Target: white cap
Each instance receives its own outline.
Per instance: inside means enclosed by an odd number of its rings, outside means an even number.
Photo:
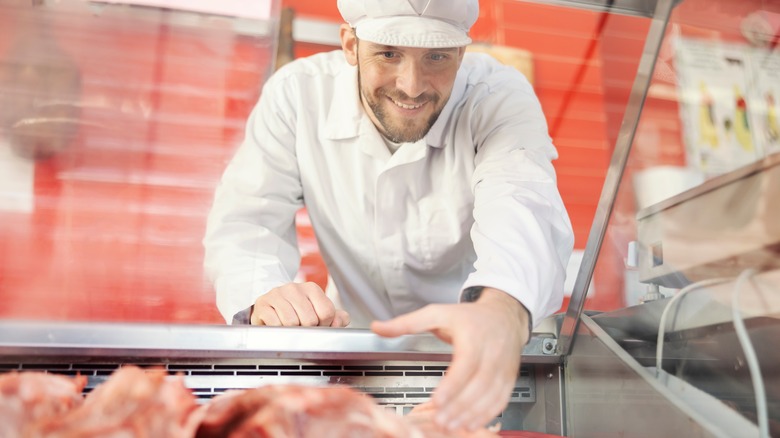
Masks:
[[[478,0],[337,0],[338,8],[345,21],[356,30],[357,37],[374,43],[391,46],[434,48],[443,48],[465,46],[473,42],[467,33],[478,17],[479,9]]]

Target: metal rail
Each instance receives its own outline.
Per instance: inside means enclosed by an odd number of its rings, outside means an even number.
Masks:
[[[190,359],[267,359],[322,360],[400,360],[448,362],[451,358],[451,346],[430,334],[408,335],[395,338],[383,338],[366,329],[311,327],[276,327],[164,324],[88,323],[33,321],[0,321],[0,358],[8,362],[11,358],[92,357]],[[523,363],[558,363],[561,358],[555,354],[555,339],[549,336],[534,335],[523,351]]]

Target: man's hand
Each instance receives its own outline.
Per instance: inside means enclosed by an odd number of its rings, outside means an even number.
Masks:
[[[290,283],[273,289],[256,300],[253,309],[250,320],[252,325],[281,326],[311,326],[344,327],[348,325],[350,321],[349,315],[344,311],[336,308],[320,287],[316,283],[308,282],[306,283]]]
[[[430,331],[444,341],[453,344],[453,358],[449,369],[434,393],[432,401],[437,411],[435,418],[438,423],[450,429],[464,428],[473,430],[483,426],[493,419],[506,407],[518,375],[522,349],[529,337],[528,328],[528,312],[516,299],[497,289],[485,288],[477,301],[473,303],[445,304],[429,305],[421,309],[385,322],[375,321],[370,328],[379,335],[393,337],[401,335]]]

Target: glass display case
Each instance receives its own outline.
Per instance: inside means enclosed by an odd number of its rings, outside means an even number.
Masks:
[[[561,192],[573,221],[577,243],[568,293],[560,312],[539,324],[524,351],[518,382],[501,420],[504,431],[525,430],[577,437],[644,436],[767,436],[780,434],[779,360],[772,343],[778,327],[780,272],[780,3],[773,0],[562,0],[538,1],[496,0],[488,21],[496,43],[518,35],[533,60],[533,81],[560,156],[556,164]],[[292,381],[318,384],[345,383],[369,393],[399,415],[430,398],[450,359],[450,347],[427,334],[389,341],[364,330],[227,327],[215,309],[213,289],[202,276],[202,238],[215,184],[242,136],[244,123],[274,65],[280,10],[279,1],[251,1],[250,11],[201,9],[171,1],[0,1],[0,370],[38,370],[87,376],[89,390],[104,382],[109,371],[123,364],[159,365],[185,376],[185,382],[203,401],[229,389]],[[304,259],[315,251],[302,247]]]
[[[573,297],[562,325],[559,346],[566,359],[568,425],[571,436],[776,436],[780,411],[777,375],[778,356],[770,342],[778,326],[780,192],[778,165],[780,158],[776,117],[780,54],[777,50],[780,4],[766,1],[657,2],[630,102],[627,107]],[[625,298],[626,308],[588,312],[584,300],[589,282],[606,272],[620,276],[616,284]]]

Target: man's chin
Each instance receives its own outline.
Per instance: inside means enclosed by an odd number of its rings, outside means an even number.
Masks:
[[[427,134],[428,129],[427,125],[420,124],[421,119],[415,119],[411,120],[403,120],[408,123],[396,123],[391,126],[391,129],[385,129],[391,135],[391,139],[395,138],[401,140],[393,140],[399,142],[415,142],[422,138]]]
[[[419,129],[412,130],[412,129],[405,129],[397,130],[389,131],[387,137],[391,140],[397,143],[413,143],[423,138],[427,132],[423,133],[420,132]]]

